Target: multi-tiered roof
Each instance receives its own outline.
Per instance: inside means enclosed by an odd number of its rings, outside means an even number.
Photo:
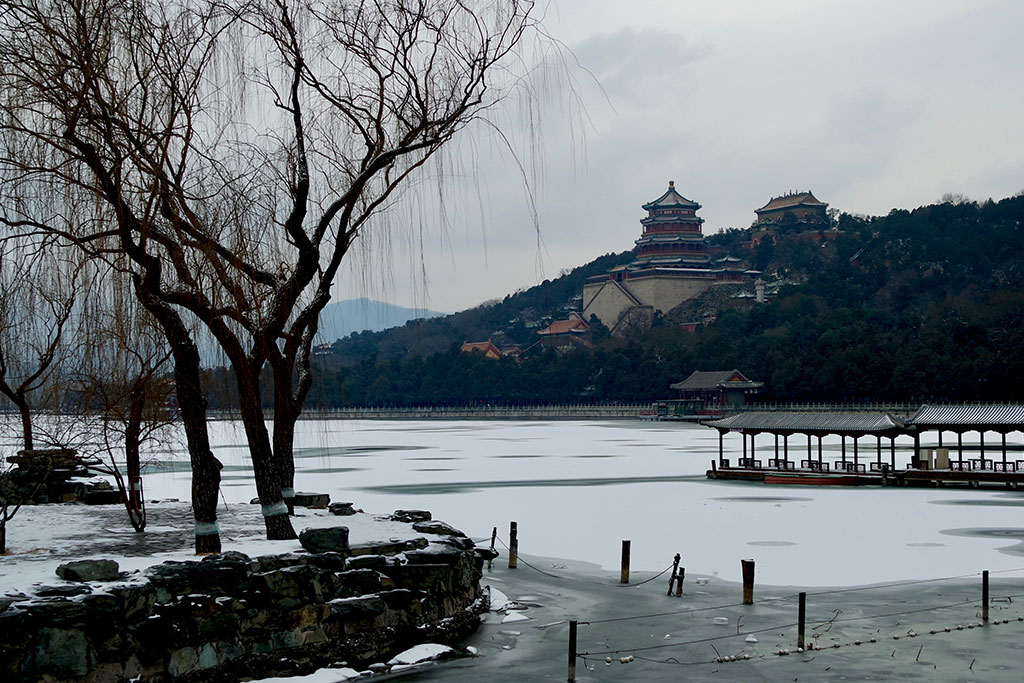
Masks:
[[[709,259],[701,226],[704,220],[694,215],[702,206],[676,192],[673,181],[669,181],[668,190],[660,197],[642,206],[649,214],[640,221],[643,227],[642,235],[636,242],[636,260],[629,266],[630,270],[653,268],[700,268],[708,266]]]

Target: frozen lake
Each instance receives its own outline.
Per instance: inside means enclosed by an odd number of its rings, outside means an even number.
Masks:
[[[860,488],[817,488],[708,481],[704,474],[718,453],[717,431],[683,423],[615,421],[425,421],[311,420],[299,422],[296,443],[296,490],[329,493],[333,501],[349,501],[368,512],[386,513],[399,508],[423,508],[477,538],[489,537],[493,526],[506,541],[510,520],[518,522],[521,554],[588,561],[617,571],[622,539],[631,539],[633,572],[661,571],[678,551],[688,574],[709,574],[736,581],[740,578],[740,558],[755,558],[759,583],[796,586],[857,585],[898,580],[954,576],[1024,568],[1024,492],[866,487]],[[219,422],[212,425],[214,452],[224,464],[222,491],[225,505],[248,503],[255,493],[243,435],[237,423]],[[183,453],[151,466],[146,471],[147,498],[189,497],[189,473]],[[726,437],[726,457],[739,458],[740,436]],[[909,442],[897,445],[897,462],[907,462]],[[874,446],[861,443],[862,460],[874,459]],[[797,438],[790,442],[790,457],[799,459],[801,447]],[[826,441],[827,453],[838,458],[839,443]],[[768,453],[768,436],[757,451]]]

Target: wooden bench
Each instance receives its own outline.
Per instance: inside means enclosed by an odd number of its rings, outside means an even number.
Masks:
[[[795,463],[782,459],[772,458],[768,460],[768,467],[783,470],[795,470]]]

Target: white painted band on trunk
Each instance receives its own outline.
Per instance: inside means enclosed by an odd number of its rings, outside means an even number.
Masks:
[[[295,498],[295,492],[294,488],[288,487],[286,488],[282,488],[282,497],[287,499],[288,498]]]
[[[282,501],[271,505],[262,505],[261,508],[262,516],[266,518],[281,515],[288,515],[288,510],[287,505]]]
[[[219,527],[217,522],[195,522],[194,529],[195,536],[219,535]]]

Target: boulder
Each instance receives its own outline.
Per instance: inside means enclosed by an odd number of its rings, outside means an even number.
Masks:
[[[389,517],[394,521],[409,523],[429,521],[433,518],[431,512],[426,510],[397,510]]]
[[[328,508],[331,513],[338,516],[347,516],[356,514],[356,511],[353,506],[354,504],[350,502],[336,502],[328,504]]]
[[[296,507],[303,507],[313,509],[326,509],[330,502],[330,494],[322,493],[296,492],[293,500]]]
[[[36,590],[35,594],[40,597],[71,597],[90,593],[93,591],[88,585],[78,584],[76,585],[42,586]]]
[[[349,529],[345,526],[325,528],[307,528],[300,532],[299,541],[303,548],[311,553],[335,552],[342,554],[350,553],[349,542]]]
[[[118,489],[108,488],[102,488],[92,485],[86,485],[83,493],[80,498],[85,504],[92,505],[115,505],[123,503],[122,495]]]
[[[119,575],[119,567],[116,561],[110,560],[80,560],[59,565],[56,570],[56,575],[63,579],[71,581],[108,581],[117,579]]]
[[[462,537],[466,537],[465,533],[453,527],[442,521],[422,521],[413,523],[413,529],[418,532],[422,533],[438,535],[444,535]]]

